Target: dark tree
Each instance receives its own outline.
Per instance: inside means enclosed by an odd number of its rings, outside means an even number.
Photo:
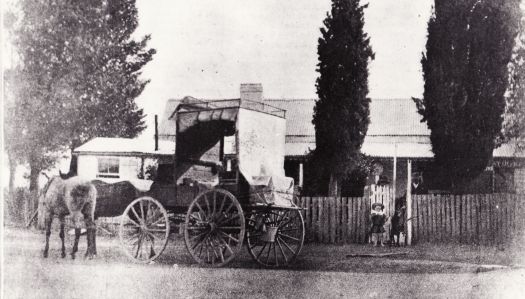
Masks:
[[[135,100],[141,93],[148,82],[140,78],[141,68],[151,60],[155,50],[147,48],[148,36],[136,41],[131,37],[138,24],[135,0],[109,0],[77,1],[55,0],[50,1],[36,0],[23,0],[18,5],[18,18],[12,26],[11,34],[17,54],[17,64],[10,72],[8,85],[12,100],[6,118],[6,137],[17,138],[17,146],[7,151],[16,155],[17,159],[29,162],[32,174],[37,174],[49,164],[49,154],[65,148],[73,149],[92,137],[135,137],[145,128],[143,111],[137,107]],[[32,176],[31,187],[36,182]]]
[[[316,148],[312,158],[317,169],[329,178],[328,194],[334,196],[340,195],[340,184],[357,166],[360,162],[360,149],[368,128],[369,121],[368,74],[368,62],[375,57],[371,48],[368,35],[363,31],[364,21],[364,16],[363,12],[367,5],[360,5],[359,0],[333,0],[331,11],[323,22],[325,27],[320,29],[322,36],[318,42],[318,68],[319,76],[316,83],[318,98],[314,110],[313,122],[316,132]]]
[[[431,132],[430,138],[435,158],[435,174],[441,179],[442,187],[454,189],[479,175],[491,160],[496,138],[501,131],[505,100],[504,95],[508,85],[508,65],[516,37],[520,12],[518,0],[436,0],[433,14],[428,24],[428,37],[425,54],[422,59],[422,65],[425,84],[423,99],[415,99],[418,109]]]
[[[509,67],[509,84],[508,91],[506,95],[506,103],[502,133],[497,143],[509,142],[517,144],[517,150],[525,151],[525,21],[523,18],[520,25],[520,32],[515,45]]]

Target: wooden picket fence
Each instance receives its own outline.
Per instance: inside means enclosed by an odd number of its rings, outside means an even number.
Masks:
[[[334,198],[336,197],[303,197],[298,199],[296,204],[303,209],[303,215],[305,223],[306,234],[305,238],[307,242],[328,243],[363,243],[368,242],[370,203],[369,197]]]
[[[412,218],[406,223],[412,226],[412,244],[420,242],[443,243],[455,242],[459,243],[491,245],[500,244],[510,241],[514,236],[525,230],[525,194],[482,194],[480,195],[413,195],[412,206]],[[368,234],[370,227],[370,196],[351,198],[317,197],[304,197],[297,199],[296,204],[303,209],[306,232],[306,241],[320,243],[368,243]]]
[[[446,243],[453,242],[457,243],[491,245],[502,244],[507,242],[525,229],[523,218],[525,210],[525,195],[511,194],[479,194],[475,195],[414,195],[412,202],[412,214],[413,218],[411,222],[413,232],[412,237],[413,243],[423,242],[440,243]]]

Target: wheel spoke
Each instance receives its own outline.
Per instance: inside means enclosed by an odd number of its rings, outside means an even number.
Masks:
[[[220,241],[222,241],[225,246],[226,250],[227,248],[229,252],[230,251],[231,254],[234,254],[234,252],[227,242],[221,237],[219,236],[217,236]]]
[[[225,232],[221,231],[219,231],[220,233],[232,240],[236,242],[237,243],[239,243],[239,239],[237,239],[232,236],[230,235],[232,234],[226,234]]]
[[[239,214],[235,214],[235,215],[229,218],[222,219],[220,222],[217,222],[218,227],[219,226],[224,223],[228,221],[234,220],[239,218],[240,216]]]
[[[234,205],[234,204],[233,200],[228,207],[223,213],[224,214],[228,214],[228,213]]]
[[[161,218],[159,218],[150,224],[152,226],[157,224],[161,221],[165,220],[164,215],[161,214],[160,217]]]
[[[243,228],[239,226],[220,226],[222,227],[218,227],[218,229],[225,230],[239,230]]]
[[[208,231],[204,231],[202,232],[192,236],[190,236],[190,239],[193,240],[203,236],[204,235],[208,233]]]
[[[216,193],[214,193],[213,196],[213,204],[212,215],[214,215],[216,211]]]
[[[288,235],[283,233],[279,233],[279,235],[285,237],[289,239],[291,239],[295,241],[299,241],[297,242],[301,241],[299,239]]]
[[[283,232],[296,231],[300,230],[300,228],[290,228],[288,229],[280,229],[279,232]]]
[[[198,202],[195,202],[195,204],[199,210],[202,214],[203,215],[206,217],[206,214]]]
[[[277,251],[275,243],[273,243],[274,253],[274,255],[276,266],[280,265],[279,264],[277,256]]]
[[[160,238],[155,235],[148,230],[146,230],[146,233],[150,236],[157,240],[160,240]]]
[[[224,206],[224,204],[226,200],[226,195],[223,195],[219,209],[216,211],[221,212]]]
[[[144,212],[143,201],[141,201],[139,202],[142,218],[142,219],[146,220],[147,217],[146,216]]]
[[[166,232],[166,229],[160,229],[148,228],[147,230],[154,232]]]
[[[286,255],[283,249],[279,239],[277,237],[276,241],[278,245],[282,255],[285,261],[285,263],[288,263],[288,260]]]
[[[128,216],[127,215],[125,216],[134,226],[139,227],[140,227],[140,224],[139,224],[132,219]]]
[[[206,213],[207,219],[211,219],[211,211],[209,201],[207,196],[205,193],[204,198],[205,202],[207,210],[206,211],[208,212]]]
[[[132,205],[131,210],[136,217],[139,221],[140,223],[140,219],[141,219],[133,206]]]
[[[135,257],[138,258],[139,251],[141,250],[142,244],[142,234],[140,234],[138,241],[137,251],[136,252]]]
[[[186,229],[189,230],[203,230],[207,228],[208,227],[202,226],[187,226]]]
[[[294,254],[296,253],[288,244],[288,243],[279,237],[277,237],[285,246],[288,250]]]
[[[199,258],[200,259],[202,255],[202,251],[204,246],[203,245],[201,241],[201,244],[198,256]]]
[[[258,233],[260,234],[250,234],[246,236],[251,239],[251,238],[255,238],[259,237],[263,235],[263,233]]]
[[[192,248],[193,249],[195,249],[198,245],[204,241],[205,241],[208,236],[208,234],[206,234],[201,238],[203,239],[198,240],[197,243],[194,244]]]
[[[267,246],[267,242],[266,244],[265,242],[260,252],[258,253],[257,258],[257,260],[262,253],[266,247]]]
[[[217,239],[216,238],[217,243],[213,242],[213,244],[217,245],[218,249],[219,259],[220,257],[221,263],[225,263],[223,262],[225,261],[223,253],[220,247],[220,241]],[[215,252],[215,247],[214,250]]]
[[[266,257],[266,264],[268,264],[269,259],[272,246],[272,243],[268,243],[271,245],[269,245]]]

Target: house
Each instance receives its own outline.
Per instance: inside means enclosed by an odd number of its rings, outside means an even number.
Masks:
[[[430,142],[430,132],[418,113],[414,102],[410,99],[372,99],[370,107],[370,124],[361,151],[373,159],[373,170],[368,179],[367,184],[386,185],[391,187],[396,196],[404,195],[410,183],[412,192],[419,193],[434,192],[426,187],[429,180],[427,169],[433,158],[432,148]],[[159,128],[159,148],[155,150],[153,142],[144,142],[137,139],[115,138],[96,138],[75,149],[73,154],[78,156],[78,175],[112,181],[147,177],[148,168],[158,164],[172,165],[175,146],[176,127],[174,118],[176,109],[180,104],[193,105],[218,99],[198,99],[188,96],[181,99],[171,99],[167,101]],[[308,153],[315,148],[315,130],[311,122],[315,99],[264,99],[262,84],[241,84],[240,100],[259,101],[278,108],[286,110],[285,158],[284,167],[286,175],[294,178],[295,184],[301,187],[304,183],[305,172],[312,171],[304,168]],[[512,145],[506,144],[494,150],[492,164],[470,187],[478,193],[501,192],[512,192],[525,193],[525,153],[517,153]],[[200,181],[212,183],[217,179],[206,167],[195,166],[184,176]],[[225,154],[227,154],[233,140],[225,140]],[[216,148],[209,151],[206,155],[218,156],[220,151]]]
[[[370,106],[370,124],[361,151],[373,159],[373,172],[369,179],[369,183],[391,185],[397,197],[403,195],[407,189],[407,183],[411,185],[412,192],[419,193],[429,191],[421,187],[425,185],[425,180],[429,180],[426,170],[433,158],[433,154],[430,140],[430,132],[426,124],[421,122],[421,118],[412,99],[372,99]],[[262,84],[240,84],[240,100],[259,101],[278,108],[286,110],[286,130],[285,161],[284,166],[286,175],[294,178],[297,185],[302,185],[304,181],[306,156],[315,147],[315,131],[311,120],[316,99],[264,99]],[[513,146],[508,144],[495,149],[493,163],[472,187],[477,193],[488,192],[525,192],[525,153],[516,154]],[[198,99],[188,96],[182,99],[171,99],[167,101],[165,110],[159,128],[159,139],[174,142],[176,130],[174,113],[179,104],[200,103],[219,99]]]
[[[87,142],[73,151],[73,155],[78,156],[78,175],[86,178],[103,180],[109,182],[134,179],[147,177],[148,168],[157,165],[157,163],[171,163],[175,147],[174,142],[160,139],[157,150],[153,142],[145,142],[139,139],[121,138],[109,138],[97,137]]]

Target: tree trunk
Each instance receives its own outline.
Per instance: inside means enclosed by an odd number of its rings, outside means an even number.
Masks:
[[[341,192],[340,191],[339,184],[339,180],[337,176],[331,172],[330,177],[328,192],[328,196],[335,197],[340,197]]]
[[[30,198],[27,199],[26,212],[26,221],[29,221],[29,219],[34,212],[34,211],[38,209],[38,202],[39,186],[38,182],[40,173],[41,172],[40,165],[35,159],[31,159],[29,164],[30,168],[30,185],[29,183]]]
[[[74,155],[72,155],[71,158],[69,171],[67,175],[69,177],[76,176],[78,173],[78,156]]]
[[[12,195],[14,195],[15,187],[14,185],[16,173],[16,167],[17,165],[15,159],[9,153],[8,157],[9,169],[9,183],[8,187],[9,189],[9,193]]]
[[[75,140],[72,142],[71,151],[71,156],[70,167],[67,176],[68,177],[76,176],[78,173],[78,156],[73,154],[74,149],[81,145],[80,142],[80,141]]]

